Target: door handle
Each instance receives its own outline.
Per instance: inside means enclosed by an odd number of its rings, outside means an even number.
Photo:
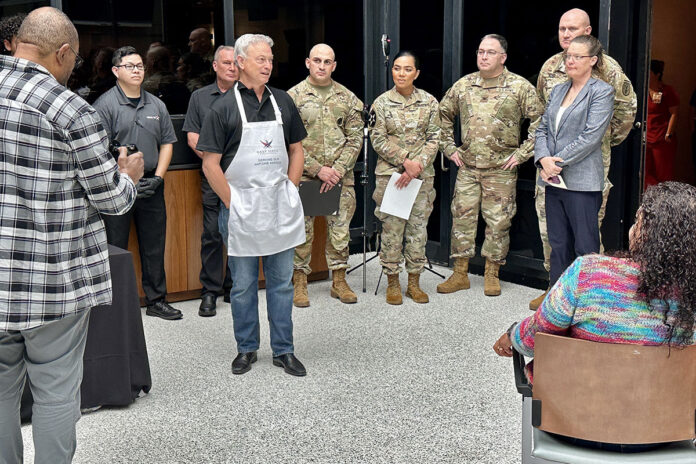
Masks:
[[[642,126],[642,122],[640,121],[636,121],[634,124],[634,128],[636,129],[640,129]]]

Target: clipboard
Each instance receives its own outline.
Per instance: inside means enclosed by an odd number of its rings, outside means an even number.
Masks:
[[[334,216],[338,214],[342,187],[342,182],[337,183],[330,191],[324,193],[320,193],[320,189],[323,183],[320,179],[313,179],[306,181],[301,181],[299,187],[299,193],[305,216],[309,216],[313,217],[320,216]]]

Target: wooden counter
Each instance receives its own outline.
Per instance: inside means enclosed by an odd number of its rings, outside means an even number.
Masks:
[[[168,294],[167,300],[171,302],[199,298],[202,287],[199,280],[199,274],[201,267],[200,252],[203,223],[202,200],[200,186],[200,169],[168,171],[165,177],[165,196],[167,219],[165,253],[165,267]],[[327,230],[325,217],[315,219],[315,237],[312,250],[311,266],[313,271],[307,279],[312,280],[328,279],[329,274],[324,252],[325,248]],[[141,270],[135,226],[132,222],[128,249],[132,252],[141,303],[144,296],[141,283]],[[265,283],[261,269],[259,286],[263,288]],[[227,257],[221,256],[221,260]]]

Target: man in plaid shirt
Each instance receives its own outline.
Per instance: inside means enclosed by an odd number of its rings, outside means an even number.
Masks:
[[[79,97],[64,87],[74,68],[80,65],[78,34],[68,17],[58,10],[48,7],[35,10],[28,15],[18,33],[15,57],[0,57],[0,462],[22,462],[23,456],[19,409],[24,382],[28,379],[34,398],[32,425],[36,463],[70,463],[76,448],[75,424],[79,416],[82,363],[90,307],[111,303],[111,287],[106,236],[100,214],[122,214],[132,206],[136,196],[135,184],[143,174],[142,154],[127,156],[123,152],[116,163],[108,151],[107,137],[96,111]]]

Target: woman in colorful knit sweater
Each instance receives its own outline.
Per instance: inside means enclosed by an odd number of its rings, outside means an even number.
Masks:
[[[541,332],[601,342],[646,345],[696,345],[694,330],[696,308],[696,189],[692,186],[676,182],[666,182],[648,189],[636,216],[636,222],[629,234],[629,252],[623,256],[588,255],[577,259],[565,272],[553,287],[535,314],[512,326],[494,345],[495,352],[501,356],[512,357],[512,347],[527,357],[533,356],[535,333]]]

